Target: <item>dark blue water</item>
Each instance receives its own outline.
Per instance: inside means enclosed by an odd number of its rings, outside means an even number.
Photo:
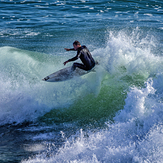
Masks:
[[[106,1],[104,0],[80,0],[46,1],[38,0],[11,1],[0,0],[0,7],[0,81],[0,162],[69,162],[77,162],[81,163],[92,162],[100,163],[103,162],[162,162],[163,143],[162,139],[163,135],[163,119],[162,115],[163,103],[163,91],[162,87],[163,73],[163,1],[143,0],[131,1],[115,0]],[[63,62],[76,55],[76,52],[67,52],[63,48],[72,48],[72,43],[76,40],[80,41],[82,45],[86,45],[94,57],[99,63],[95,72],[91,72],[83,76],[74,78],[63,82],[53,83],[48,83],[41,80],[44,77],[58,70],[64,68]],[[69,63],[65,66],[71,66],[73,63]]]

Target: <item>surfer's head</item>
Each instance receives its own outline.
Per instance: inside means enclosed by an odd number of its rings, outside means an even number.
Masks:
[[[81,48],[81,46],[80,42],[76,40],[76,41],[73,42],[74,49],[77,50],[80,46]]]

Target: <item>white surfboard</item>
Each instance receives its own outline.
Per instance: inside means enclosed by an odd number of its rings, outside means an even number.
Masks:
[[[83,69],[76,68],[76,70],[74,71],[71,70],[71,66],[69,67],[67,67],[51,74],[47,76],[43,79],[42,79],[43,81],[52,82],[56,82],[63,81],[71,79],[76,76],[81,76],[86,74],[90,72],[90,71],[94,71],[93,69],[89,71],[81,70]]]

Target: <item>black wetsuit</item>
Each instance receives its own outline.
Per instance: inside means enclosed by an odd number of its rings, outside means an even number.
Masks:
[[[95,65],[95,62],[91,54],[87,48],[87,47],[83,45],[84,46],[79,47],[77,50],[77,55],[74,57],[68,60],[69,61],[74,61],[78,59],[79,58],[80,58],[83,64],[79,63],[74,63],[72,67],[72,70],[75,70],[77,66],[79,68],[87,71],[92,69]]]

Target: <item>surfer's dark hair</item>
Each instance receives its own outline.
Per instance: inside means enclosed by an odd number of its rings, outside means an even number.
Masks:
[[[73,45],[80,45],[80,42],[76,40],[76,41],[73,42]]]

